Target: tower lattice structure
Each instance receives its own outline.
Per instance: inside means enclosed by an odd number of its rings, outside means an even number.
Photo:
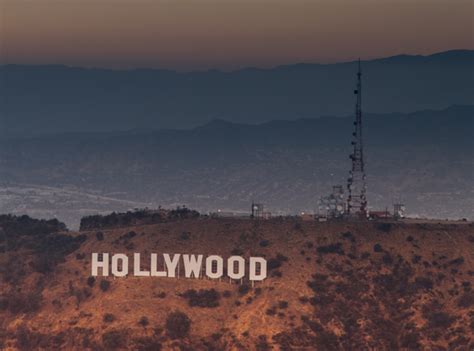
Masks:
[[[348,216],[355,217],[367,218],[366,181],[364,158],[363,148],[362,103],[361,65],[359,60],[358,64],[357,81],[356,89],[353,93],[357,96],[356,100],[355,117],[352,145],[353,149],[352,153],[350,156],[352,163],[347,185],[348,191],[347,208]]]

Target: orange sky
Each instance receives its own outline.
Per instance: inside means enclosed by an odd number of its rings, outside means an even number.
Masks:
[[[59,63],[72,65],[122,68],[127,67],[160,67],[184,70],[213,68],[230,69],[247,66],[265,67],[288,63],[305,62],[330,62],[350,60],[357,57],[370,58],[406,53],[411,54],[425,54],[452,49],[473,49],[473,1],[469,0],[240,0],[23,0],[0,0],[0,58],[2,63]]]

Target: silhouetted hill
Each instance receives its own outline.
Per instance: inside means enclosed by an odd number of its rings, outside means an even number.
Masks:
[[[71,226],[78,227],[80,217],[98,212],[148,207],[188,205],[203,212],[219,209],[247,211],[252,200],[263,202],[274,213],[291,213],[316,210],[319,197],[327,194],[333,184],[345,184],[350,164],[352,118],[326,117],[291,121],[273,121],[257,125],[251,125],[215,120],[195,129],[104,133],[72,133],[53,136],[4,140],[0,144],[0,177],[2,181],[0,208],[3,212],[26,213],[39,217],[57,216]],[[409,214],[439,218],[471,218],[474,205],[473,184],[474,160],[474,106],[454,106],[440,111],[429,110],[405,114],[368,114],[364,116],[369,206],[382,209],[399,200],[406,203]]]
[[[300,64],[277,67],[272,69],[244,69],[232,72],[211,71],[182,73],[156,69],[141,69],[122,71],[77,68],[61,66],[35,66],[9,65],[0,67],[0,95],[2,99],[0,119],[0,135],[26,135],[63,132],[75,132],[112,131],[138,129],[187,128],[197,126],[217,118],[243,123],[258,123],[278,119],[312,118],[323,115],[345,115],[351,113],[354,105],[353,90],[355,78],[356,62],[335,64]],[[363,74],[364,110],[380,113],[413,111],[425,109],[441,109],[453,104],[472,104],[474,100],[472,85],[474,68],[474,51],[458,50],[426,56],[411,56],[405,55],[363,62]]]

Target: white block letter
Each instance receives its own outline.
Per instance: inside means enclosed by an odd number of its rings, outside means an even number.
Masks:
[[[223,276],[223,261],[222,257],[216,255],[212,255],[206,258],[206,274],[209,278],[213,279],[217,279]],[[213,269],[213,265],[215,261],[216,265],[216,270],[214,273]]]
[[[185,274],[186,278],[190,278],[192,273],[193,274],[195,278],[199,278],[201,270],[202,262],[203,255],[198,255],[197,260],[195,255],[183,255],[183,259],[185,271]]]
[[[142,271],[140,265],[140,253],[134,253],[134,276],[150,276],[150,272],[145,270]]]
[[[264,280],[267,276],[267,262],[264,258],[260,257],[252,257],[250,258],[249,279],[252,281],[260,281]],[[257,264],[258,264],[260,272],[257,272]]]
[[[102,260],[99,261],[99,254],[97,253],[92,253],[92,270],[91,275],[94,276],[98,276],[98,268],[102,268],[102,276],[108,276],[109,274],[109,254],[107,253],[103,253],[102,256]]]
[[[156,253],[152,253],[151,256],[151,276],[160,277],[166,277],[167,275],[166,271],[158,271],[158,264],[157,255]]]
[[[112,266],[111,271],[112,269],[112,274],[117,277],[123,277],[127,275],[128,273],[128,257],[124,254],[116,254],[112,256]],[[121,261],[121,269],[120,271],[118,266],[119,266],[118,262]]]
[[[180,254],[175,254],[173,257],[173,259],[171,259],[169,254],[163,254],[166,266],[167,267],[168,277],[176,277],[176,268],[178,264],[180,256]]]
[[[240,279],[244,277],[245,273],[245,261],[243,257],[237,256],[232,256],[228,258],[227,265],[227,275],[232,279]],[[237,262],[237,270],[236,272],[235,266]]]

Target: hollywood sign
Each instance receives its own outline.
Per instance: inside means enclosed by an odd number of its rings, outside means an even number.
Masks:
[[[139,253],[134,253],[132,259],[133,260],[132,269],[130,269],[130,261],[128,255],[121,253],[112,254],[106,253],[92,253],[92,276],[99,276],[99,269],[102,276],[127,277],[130,273],[136,277],[167,277],[174,278],[179,277],[183,270],[185,278],[200,278],[204,275],[211,279],[217,279],[222,278],[225,274],[228,278],[238,280],[242,279],[248,274],[249,281],[263,281],[267,276],[267,263],[265,259],[261,257],[249,257],[248,264],[242,256],[230,256],[226,261],[226,269],[224,273],[224,260],[221,256],[215,255],[207,256],[204,261],[204,255],[184,254],[162,254],[161,265],[158,261],[158,254],[152,252],[147,259],[149,264],[145,269],[142,264],[142,255]]]

